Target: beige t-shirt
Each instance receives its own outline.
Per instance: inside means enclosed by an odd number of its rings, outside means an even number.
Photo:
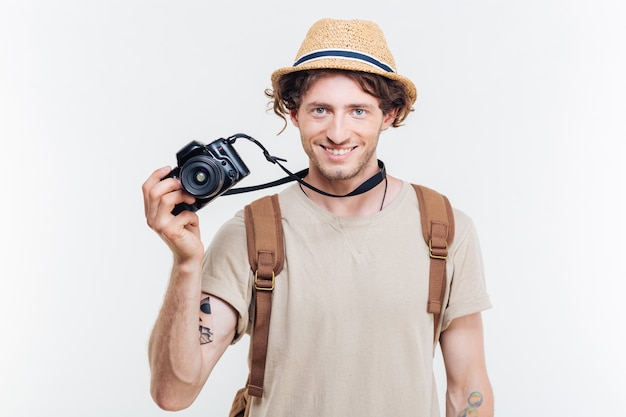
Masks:
[[[433,326],[432,316],[426,312],[429,263],[428,249],[423,240],[416,194],[409,183],[404,183],[400,194],[380,212],[370,216],[349,218],[333,215],[311,202],[295,184],[279,193],[285,237],[286,262],[283,270],[276,278],[271,320],[264,395],[261,399],[254,398],[251,416],[284,417],[354,416],[439,417],[437,395],[432,366],[434,350],[432,338]],[[243,213],[239,212],[219,230],[207,251],[203,275],[203,290],[229,302],[240,315],[235,343],[244,333],[249,332],[252,277],[248,264]],[[479,242],[470,218],[455,208],[455,236],[447,263],[449,302],[443,316],[443,329],[455,318],[491,308],[486,291]]]

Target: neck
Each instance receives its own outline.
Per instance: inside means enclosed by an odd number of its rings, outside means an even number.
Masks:
[[[334,215],[345,217],[355,217],[372,215],[382,210],[398,194],[402,182],[392,177],[387,176],[384,180],[368,191],[358,195],[340,198],[332,197],[320,194],[300,185],[301,189],[308,198],[316,204]],[[339,188],[334,191],[343,192]]]
[[[375,166],[370,166],[370,168],[361,172],[353,178],[347,179],[330,179],[316,168],[312,166],[304,172],[304,176],[298,181],[303,185],[317,193],[331,197],[349,197],[358,195],[366,192],[372,189],[384,180],[386,176],[386,170],[383,162],[374,158]]]

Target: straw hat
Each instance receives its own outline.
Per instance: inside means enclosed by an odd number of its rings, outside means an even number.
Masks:
[[[271,77],[273,88],[276,89],[276,83],[281,76],[298,71],[314,69],[335,69],[359,71],[377,74],[401,82],[405,87],[410,100],[410,106],[414,103],[417,97],[416,87],[412,81],[397,73],[394,59],[388,47],[382,31],[374,22],[359,20],[337,20],[328,18],[317,21],[309,30],[297,54],[293,66],[279,69],[274,72]]]

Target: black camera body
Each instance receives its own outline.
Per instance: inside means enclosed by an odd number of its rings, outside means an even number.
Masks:
[[[180,203],[176,205],[172,212],[175,216],[184,210],[197,211],[211,201],[231,188],[250,173],[248,168],[228,140],[221,138],[206,145],[196,141],[192,141],[183,147],[176,155],[178,166],[171,171],[165,178],[179,178],[184,191],[196,198],[195,204]]]

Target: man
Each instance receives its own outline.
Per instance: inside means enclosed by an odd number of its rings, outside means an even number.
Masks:
[[[395,62],[377,25],[371,22],[324,19],[311,26],[293,66],[279,69],[272,76],[272,89],[266,92],[274,101],[274,112],[299,128],[302,145],[310,161],[306,183],[315,188],[292,185],[279,194],[285,238],[286,263],[282,272],[276,276],[263,396],[252,398],[250,416],[398,416],[439,416],[437,393],[433,375],[433,317],[426,312],[429,258],[422,236],[417,199],[409,183],[382,173],[376,152],[380,131],[400,125],[410,112],[417,95],[413,82],[395,72]],[[244,220],[241,212],[221,227],[205,252],[199,231],[198,214],[186,210],[174,217],[171,213],[176,203],[194,203],[176,179],[161,180],[169,171],[169,167],[155,171],[143,185],[147,222],[173,250],[174,262],[168,289],[150,340],[149,356],[152,373],[152,396],[159,406],[170,411],[185,408],[193,402],[225,349],[251,330],[251,304],[253,300],[253,277],[248,263]],[[493,416],[493,396],[485,365],[481,311],[491,307],[484,282],[479,244],[470,218],[455,209],[455,237],[447,263],[450,286],[439,339],[447,373],[446,416]],[[380,181],[369,182],[371,188],[358,195],[343,197],[379,174]]]

